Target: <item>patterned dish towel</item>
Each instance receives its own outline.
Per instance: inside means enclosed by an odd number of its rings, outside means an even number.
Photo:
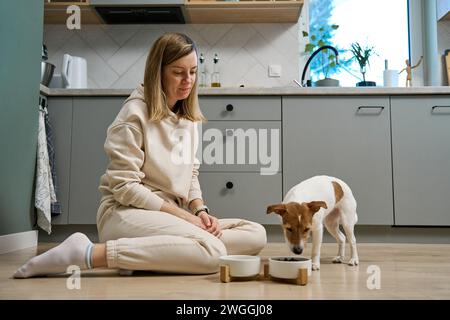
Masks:
[[[53,129],[50,122],[47,108],[44,106],[44,114],[45,126],[48,154],[51,171],[53,185],[56,198],[58,198],[58,188],[56,172],[56,167],[55,152],[53,140]],[[51,202],[51,213],[52,217],[59,215],[63,212],[59,201]]]
[[[35,202],[35,206],[37,210],[37,225],[49,234],[51,233],[51,206],[52,202],[56,202],[56,196],[52,180],[52,175],[49,160],[45,127],[45,118],[46,110],[39,105],[39,116],[38,139],[37,151],[36,172]]]

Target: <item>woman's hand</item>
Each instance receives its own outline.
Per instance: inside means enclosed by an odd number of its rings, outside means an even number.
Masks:
[[[186,217],[185,220],[198,227],[204,230],[207,230],[207,228],[203,221],[200,217],[196,216],[193,215],[189,213]]]
[[[217,218],[208,214],[207,212],[203,211],[199,213],[198,217],[199,217],[206,228],[205,230],[217,237],[220,238],[222,234]]]
[[[166,212],[185,220],[192,224],[205,230],[207,229],[205,225],[202,220],[197,216],[192,215],[191,213],[177,206],[166,201],[165,200],[161,208],[161,211]]]

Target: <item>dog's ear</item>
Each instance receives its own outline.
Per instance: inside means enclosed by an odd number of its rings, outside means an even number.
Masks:
[[[266,213],[269,214],[273,212],[274,212],[280,215],[284,214],[286,212],[286,208],[285,204],[279,203],[281,204],[277,204],[269,205],[267,208],[267,209]]]
[[[320,208],[323,208],[327,209],[327,206],[325,202],[323,201],[314,201],[307,203],[307,205],[310,210],[313,214],[320,210]]]

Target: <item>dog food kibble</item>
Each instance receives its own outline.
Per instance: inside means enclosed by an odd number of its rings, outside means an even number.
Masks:
[[[284,258],[279,258],[274,260],[281,261],[286,261],[290,262],[295,261],[303,261],[306,259],[291,257],[288,257]]]

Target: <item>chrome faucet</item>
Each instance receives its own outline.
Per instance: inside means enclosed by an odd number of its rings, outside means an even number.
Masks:
[[[339,53],[338,53],[337,49],[331,46],[327,45],[321,47],[314,52],[313,53],[308,60],[304,68],[302,73],[301,84],[302,87],[311,87],[312,85],[310,80],[307,81],[306,86],[304,81],[307,69],[313,58],[321,51],[327,49],[334,51],[336,58],[336,64],[339,65],[338,56]]]

